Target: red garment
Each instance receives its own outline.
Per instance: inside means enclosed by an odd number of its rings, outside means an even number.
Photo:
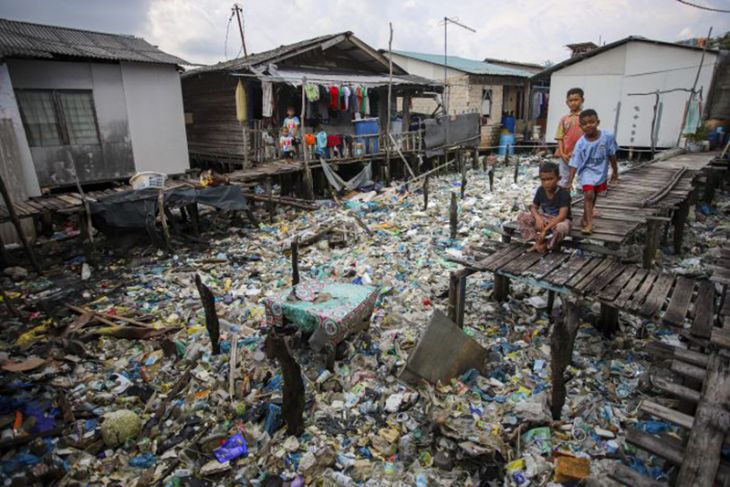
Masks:
[[[607,189],[607,182],[604,182],[596,186],[592,185],[583,185],[582,188],[583,192],[591,191],[595,191],[596,193],[600,193],[606,191]]]
[[[334,110],[338,109],[339,101],[339,90],[337,86],[333,86],[329,88],[330,98],[329,108]]]
[[[336,147],[342,144],[342,137],[339,135],[328,135],[327,138],[327,147]]]

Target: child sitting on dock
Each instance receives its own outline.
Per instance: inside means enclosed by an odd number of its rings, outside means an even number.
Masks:
[[[570,113],[562,117],[559,122],[555,138],[558,142],[558,147],[556,151],[555,156],[560,158],[560,187],[567,187],[569,172],[569,163],[578,140],[583,136],[583,132],[580,127],[579,117],[584,101],[584,93],[582,89],[577,87],[567,90],[566,103],[570,111]]]
[[[535,193],[529,212],[523,213],[518,217],[522,238],[527,241],[535,240],[534,245],[530,250],[544,253],[548,250],[557,250],[562,239],[570,233],[571,223],[571,198],[570,191],[559,186],[560,174],[558,164],[547,162],[540,167],[539,174],[541,184]]]
[[[284,158],[294,158],[293,145],[293,140],[289,133],[289,129],[286,127],[281,128],[281,134],[279,140],[279,144],[281,152],[281,156]]]
[[[576,145],[570,164],[570,170],[568,188],[572,188],[573,183],[576,173],[579,177],[584,195],[584,210],[581,224],[583,234],[590,235],[593,231],[593,219],[595,215],[595,206],[598,194],[607,190],[607,183],[614,183],[618,181],[618,171],[616,154],[618,147],[613,134],[603,130],[598,129],[600,122],[596,110],[588,109],[581,112],[579,118],[581,128],[584,134]],[[609,161],[612,169],[610,181],[608,177]]]

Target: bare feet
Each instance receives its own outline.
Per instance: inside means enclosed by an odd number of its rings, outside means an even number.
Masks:
[[[583,235],[591,235],[593,231],[593,227],[591,223],[590,225],[584,225],[581,231]]]
[[[547,246],[545,242],[541,242],[543,243],[537,243],[534,245],[535,251],[541,254],[545,254],[547,251]]]

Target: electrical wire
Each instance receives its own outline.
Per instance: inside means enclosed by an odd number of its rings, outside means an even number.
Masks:
[[[230,16],[229,17],[227,25],[225,38],[224,45],[224,59],[227,59],[227,44],[229,33],[230,27],[234,14],[233,10]]]
[[[720,9],[712,7],[709,7],[692,3],[686,0],[676,0],[680,3],[697,8],[703,10],[722,13],[730,13],[730,10]]]

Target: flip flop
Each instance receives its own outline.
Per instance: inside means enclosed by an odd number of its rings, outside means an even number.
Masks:
[[[584,235],[591,235],[592,233],[592,226],[586,226],[582,228],[581,233]]]

